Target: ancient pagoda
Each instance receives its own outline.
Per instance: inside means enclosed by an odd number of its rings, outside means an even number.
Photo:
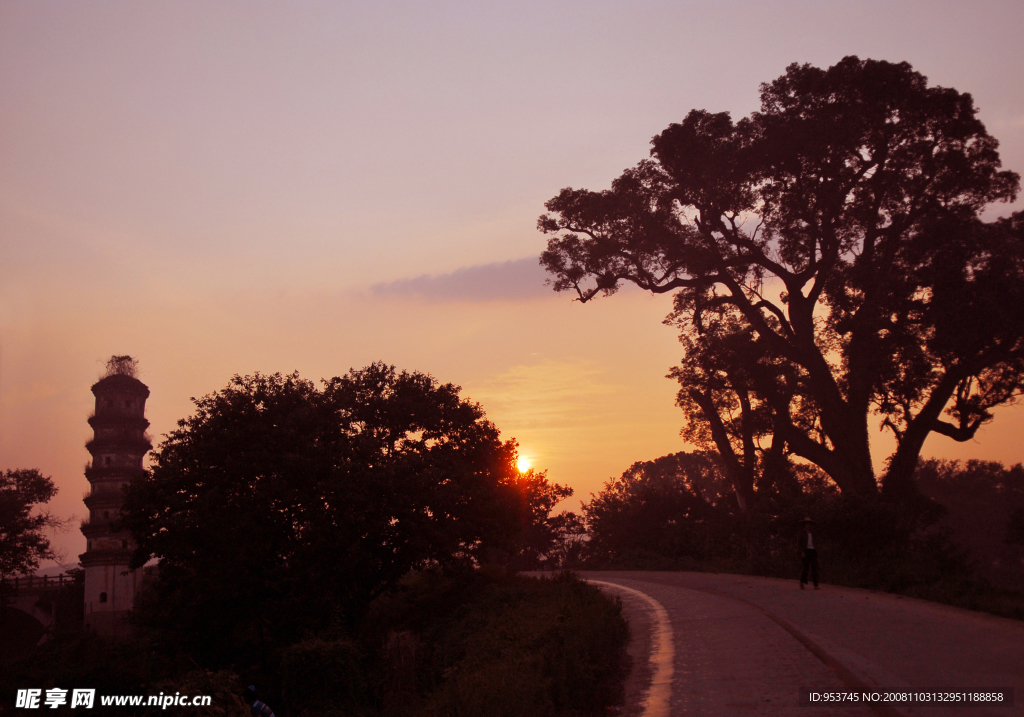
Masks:
[[[131,481],[144,475],[143,457],[153,447],[146,433],[149,423],[145,416],[145,405],[151,391],[136,377],[137,363],[131,356],[113,356],[107,364],[105,376],[90,388],[95,396],[95,411],[88,421],[95,435],[85,446],[93,458],[84,472],[92,488],[84,500],[90,515],[80,528],[87,539],[87,551],[79,557],[85,572],[84,598],[85,623],[101,635],[121,636],[127,633],[126,615],[132,607],[141,575],[127,569],[133,545],[128,534],[111,531],[111,524],[118,516],[125,488]]]

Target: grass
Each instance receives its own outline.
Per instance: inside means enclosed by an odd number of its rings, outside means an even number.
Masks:
[[[309,636],[260,662],[259,668],[198,665],[188,655],[164,653],[156,642],[109,642],[81,629],[56,636],[21,659],[0,668],[0,711],[14,708],[14,696],[18,688],[93,687],[99,694],[209,694],[213,705],[193,712],[211,717],[241,717],[248,712],[241,700],[241,687],[253,682],[279,717],[594,717],[620,701],[627,665],[628,630],[618,603],[569,573],[542,580],[504,572],[468,571],[460,574],[422,573],[411,575],[395,590],[377,600],[360,622]],[[154,708],[117,709],[118,714],[155,715]],[[52,712],[61,716],[84,712],[66,706]]]
[[[379,619],[389,625],[382,652],[388,665],[383,714],[464,717],[483,715],[498,717],[570,717],[605,714],[606,708],[621,702],[623,681],[627,670],[628,629],[621,613],[621,605],[569,573],[547,578],[477,573],[455,579],[429,574],[418,576],[377,607]]]

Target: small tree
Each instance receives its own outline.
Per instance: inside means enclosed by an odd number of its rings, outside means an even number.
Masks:
[[[548,482],[546,472],[531,469],[521,473],[514,481],[516,508],[519,518],[520,526],[516,549],[517,554],[515,562],[522,570],[535,568],[550,562],[566,523],[574,518],[571,513],[562,513],[556,516],[550,514],[559,501],[572,496],[574,489]]]
[[[107,362],[105,367],[104,378],[116,375],[122,375],[134,378],[138,378],[138,361],[130,355],[113,355]]]
[[[735,504],[722,498],[729,495],[717,457],[709,454],[680,452],[649,461],[635,463],[618,478],[609,480],[601,491],[581,507],[591,536],[586,552],[597,561],[633,560],[653,555],[699,559],[707,556],[710,549],[715,548],[710,536],[723,533]],[[719,541],[717,550],[726,547]]]
[[[14,574],[31,572],[38,568],[40,561],[57,557],[45,533],[49,530],[64,530],[69,522],[37,508],[47,503],[56,495],[57,490],[51,478],[44,476],[36,469],[22,469],[0,472],[0,578]]]

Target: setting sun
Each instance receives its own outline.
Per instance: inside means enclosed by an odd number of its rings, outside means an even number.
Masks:
[[[520,456],[517,461],[517,467],[519,472],[523,473],[530,469],[530,462],[528,458],[524,456]]]

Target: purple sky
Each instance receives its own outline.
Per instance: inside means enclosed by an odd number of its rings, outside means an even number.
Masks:
[[[0,468],[38,467],[58,482],[57,513],[81,516],[92,384],[111,353],[133,353],[152,392],[149,414],[156,439],[190,411],[189,399],[223,387],[232,374],[299,370],[308,379],[337,375],[379,359],[460,384],[553,480],[573,485],[582,499],[631,463],[683,449],[674,385],[663,377],[679,355],[673,332],[660,324],[669,300],[631,292],[583,306],[545,290],[535,260],[545,240],[533,227],[545,201],[566,185],[599,189],[647,154],[649,138],[694,107],[743,115],[757,107],[757,88],[796,61],[828,66],[848,54],[910,63],[933,82],[971,92],[991,133],[1001,140],[1004,166],[1024,173],[1024,4],[1017,2],[651,2],[420,3],[254,2],[0,2]],[[1021,411],[1015,407],[966,446],[932,438],[925,453],[1020,462]],[[76,529],[58,541],[71,559],[85,548]]]

